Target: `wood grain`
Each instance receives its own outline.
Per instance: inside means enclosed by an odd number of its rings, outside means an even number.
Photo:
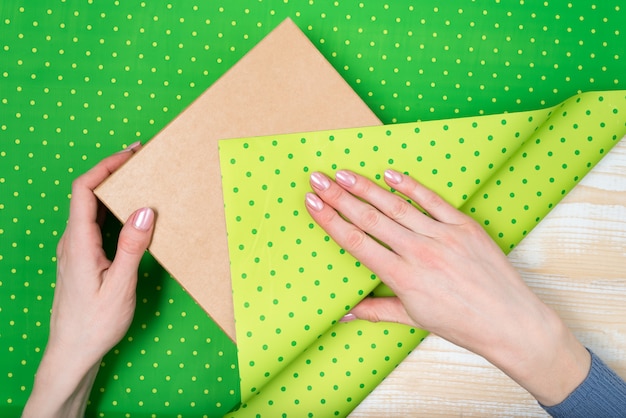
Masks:
[[[509,256],[511,261],[519,270],[528,284],[543,300],[557,311],[580,340],[597,354],[622,377],[626,379],[626,137],[604,158],[524,240]],[[379,417],[384,416],[405,417],[543,417],[547,416],[532,397],[502,373],[483,359],[435,336],[430,336],[363,402],[352,412],[351,417]]]

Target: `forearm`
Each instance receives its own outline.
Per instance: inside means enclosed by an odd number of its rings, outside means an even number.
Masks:
[[[50,353],[45,353],[37,372],[32,392],[23,412],[22,418],[36,417],[41,418],[71,418],[84,416],[87,401],[99,368],[99,363],[92,365],[83,365]]]

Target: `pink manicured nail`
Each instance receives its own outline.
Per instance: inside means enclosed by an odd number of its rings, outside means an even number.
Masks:
[[[396,171],[389,169],[384,172],[384,176],[387,181],[394,184],[398,184],[402,182],[403,178],[401,174]]]
[[[313,193],[307,193],[306,196],[306,202],[307,206],[314,210],[319,212],[320,211],[324,208],[324,204],[322,200],[319,197]]]
[[[120,151],[117,152],[119,153],[123,153],[132,151],[141,146],[141,141],[136,141],[127,146],[126,148]]]
[[[352,313],[348,313],[341,318],[339,322],[350,322],[358,318]]]
[[[355,185],[356,181],[356,177],[351,173],[346,171],[340,170],[335,173],[335,177],[338,183],[339,183],[344,186],[350,187]]]
[[[147,231],[151,227],[154,220],[154,211],[150,208],[141,208],[135,215],[133,222],[133,226],[137,229],[143,231]]]
[[[327,177],[322,174],[318,172],[313,172],[310,177],[311,183],[313,187],[321,191],[323,191],[329,188],[330,186],[330,181]]]

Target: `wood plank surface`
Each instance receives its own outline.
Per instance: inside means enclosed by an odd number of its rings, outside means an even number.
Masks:
[[[626,379],[626,137],[613,149],[522,242],[509,256],[528,284],[546,303],[555,308],[580,340],[597,354],[622,377]],[[430,336],[363,402],[351,414],[352,418],[389,416],[400,417],[543,417],[548,416],[528,393],[483,359],[436,336]]]

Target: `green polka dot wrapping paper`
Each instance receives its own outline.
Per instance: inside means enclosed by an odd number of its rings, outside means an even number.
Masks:
[[[46,342],[55,275],[55,245],[65,226],[71,181],[102,158],[137,140],[147,141],[285,18],[290,17],[385,124],[390,124],[551,108],[581,91],[624,89],[624,5],[623,1],[521,2],[388,2],[255,1],[96,1],[68,2],[63,0],[32,2],[11,0],[0,3],[0,353],[0,410],[3,416],[18,416],[31,390],[34,373]],[[87,416],[221,416],[240,402],[236,347],[150,256],[141,264],[136,318],[126,338],[104,359],[87,409]],[[501,245],[511,245],[510,232],[503,230],[488,210],[498,212],[497,189],[471,207],[488,221],[493,234],[504,233]],[[422,338],[408,330],[382,327],[371,332],[390,336],[398,342]],[[315,361],[303,353],[290,375],[308,392],[303,370]],[[344,327],[346,335],[323,334],[330,339],[350,335],[342,347],[361,337],[376,339],[369,330]],[[344,361],[367,362],[311,347],[330,357],[318,360],[330,365]],[[113,252],[118,225],[110,220],[104,234],[108,250]],[[380,377],[386,373],[368,363],[361,368]],[[380,356],[384,362],[390,353],[410,350],[396,345]],[[354,379],[354,392],[368,393],[360,379]],[[344,363],[347,372],[362,369]],[[501,182],[517,181],[503,174]],[[341,401],[354,406],[358,398]],[[272,381],[262,389],[269,394]]]
[[[286,414],[319,416],[346,415],[424,338],[426,332],[397,325],[358,322],[346,324],[337,321],[371,292],[387,294],[377,277],[337,245],[312,220],[305,209],[303,196],[310,190],[308,178],[312,171],[322,171],[330,176],[341,167],[366,174],[383,187],[382,173],[388,166],[411,175],[482,224],[504,252],[509,252],[626,133],[626,91],[582,93],[554,107],[535,111],[341,130],[219,141],[231,265],[243,407],[242,416],[253,411],[267,417]]]

